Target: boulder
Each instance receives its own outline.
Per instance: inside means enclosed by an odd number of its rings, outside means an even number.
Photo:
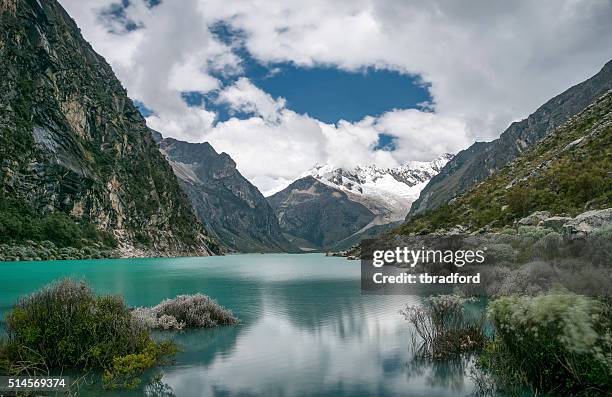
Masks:
[[[570,217],[560,216],[555,216],[544,219],[542,222],[542,226],[546,228],[551,229],[557,232],[561,233],[563,230],[563,226],[569,222],[573,220],[574,219]]]
[[[524,226],[537,226],[543,221],[548,218],[550,218],[550,212],[546,211],[537,211],[528,216],[523,218],[518,221],[518,224]]]
[[[596,230],[605,228],[612,227],[612,208],[608,208],[608,209],[588,211],[580,214],[563,225],[563,230],[566,235],[573,237],[579,237],[587,235]]]

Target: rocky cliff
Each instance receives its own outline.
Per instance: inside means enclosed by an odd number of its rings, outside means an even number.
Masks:
[[[59,243],[64,244],[80,243],[79,237],[97,240],[96,230],[107,231],[118,244],[122,255],[207,255],[217,250],[217,245],[203,230],[169,165],[152,139],[142,117],[104,59],[83,39],[77,26],[56,0],[1,0],[0,5],[0,171],[1,216],[4,220],[4,239],[17,239],[22,230],[28,239],[45,238],[45,227],[56,224],[72,228],[77,234]],[[54,223],[45,220],[54,216]],[[79,235],[85,229],[90,232]]]
[[[508,129],[501,134],[500,138],[490,142],[479,142],[475,143],[467,149],[458,153],[453,160],[449,161],[439,174],[433,178],[422,191],[418,200],[413,203],[408,217],[434,209],[460,195],[472,186],[484,180],[509,163],[530,148],[572,117],[580,112],[595,100],[612,88],[612,61],[610,61],[596,75],[555,97],[543,105],[527,118],[519,122],[512,123]]]
[[[537,226],[541,222],[553,228],[555,223],[575,227],[584,216],[572,224],[571,218],[586,211],[590,214],[600,214],[599,210],[609,209],[612,205],[612,90],[609,90],[581,112],[571,118],[498,172],[471,188],[460,197],[429,212],[415,215],[398,230],[399,234],[424,233],[439,231],[455,232],[500,230],[504,228],[518,226]],[[600,213],[606,213],[609,220],[610,209]]]
[[[169,138],[163,140],[160,135],[154,132],[154,136],[159,142],[160,149],[169,161],[183,188],[187,193],[198,216],[211,234],[217,236],[220,242],[232,250],[243,252],[290,252],[296,250],[283,235],[277,221],[274,211],[258,189],[239,173],[234,162],[228,154],[216,152],[209,143],[188,143]]]

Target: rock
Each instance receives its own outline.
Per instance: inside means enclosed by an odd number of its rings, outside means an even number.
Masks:
[[[319,249],[333,249],[334,244],[347,238],[358,232],[372,222],[376,215],[364,205],[351,199],[348,193],[344,191],[323,183],[311,176],[306,176],[295,181],[286,188],[267,198],[274,211],[283,232],[299,241],[303,241],[311,247]]]
[[[554,216],[544,219],[542,222],[542,226],[546,228],[551,229],[557,232],[561,233],[563,230],[563,226],[567,223],[573,219],[574,218],[562,216]]]
[[[2,198],[36,210],[36,215],[58,212],[71,215],[78,224],[90,224],[110,232],[121,231],[120,247],[135,245],[160,256],[191,255],[207,255],[218,251],[218,246],[212,237],[206,233],[194,213],[187,196],[181,189],[168,163],[151,137],[145,121],[106,61],[85,41],[76,25],[57,0],[32,1],[24,0],[9,0],[16,12],[2,12],[4,0],[0,4],[0,95],[0,190]],[[30,259],[36,257],[28,253],[20,256]],[[27,246],[36,247],[34,242],[24,242]],[[62,256],[73,257],[68,252]]]
[[[458,224],[459,225],[456,225],[446,232],[443,234],[452,235],[463,234],[467,232],[468,230],[468,228],[466,226]]]
[[[577,216],[566,223],[563,227],[563,233],[571,237],[581,237],[589,234],[596,230],[605,228],[612,227],[612,208],[588,211]]]
[[[152,129],[151,134],[158,143],[160,150],[169,162],[183,189],[188,195],[197,215],[206,226],[211,234],[215,235],[226,248],[242,252],[292,252],[299,251],[285,237],[279,225],[275,212],[266,199],[255,186],[242,176],[236,168],[236,164],[227,153],[217,153],[209,143],[188,143],[169,138],[164,139]]]
[[[546,137],[556,128],[562,125],[582,111],[612,88],[612,61],[609,61],[595,76],[567,90],[543,105],[524,120],[512,123],[500,137],[490,142],[477,142],[468,148],[460,152],[444,166],[438,175],[434,177],[422,191],[418,200],[412,204],[408,218],[420,213],[424,213],[440,206],[459,196],[511,162]],[[581,143],[574,141],[572,148]]]
[[[524,226],[537,226],[541,224],[539,223],[545,220],[545,219],[550,218],[550,212],[546,211],[537,211],[528,216],[523,218],[518,221],[518,224]]]

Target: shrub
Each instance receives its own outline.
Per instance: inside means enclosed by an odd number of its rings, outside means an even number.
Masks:
[[[132,311],[133,318],[140,326],[150,329],[182,329],[186,327],[199,328],[203,328],[214,327],[220,325],[231,325],[236,324],[240,321],[235,317],[231,311],[225,308],[209,297],[202,294],[196,294],[192,295],[180,295],[173,299],[168,299],[151,308],[137,308]]]
[[[506,199],[509,211],[516,217],[520,217],[526,215],[529,211],[531,207],[532,203],[532,198],[529,191],[524,188],[518,187],[511,190],[506,193]]]
[[[512,228],[505,228],[501,230],[500,234],[505,235],[515,235],[517,234],[517,230]]]
[[[423,340],[419,350],[422,354],[433,359],[440,359],[478,349],[484,345],[486,338],[484,332],[483,316],[475,317],[466,316],[465,305],[469,302],[474,302],[474,299],[461,297],[456,295],[441,295],[425,299],[425,304],[421,306],[409,305],[399,312],[412,324],[416,333]]]
[[[142,352],[130,354],[113,358],[112,365],[103,372],[103,384],[106,389],[133,389],[137,387],[141,384],[140,376],[148,369],[161,363],[165,362],[166,358],[176,354],[177,350],[175,345],[168,341],[157,343],[150,341]]]
[[[488,345],[480,361],[481,365],[492,373],[499,382],[507,386],[518,385],[530,387],[534,392],[543,393],[554,392],[563,395],[603,395],[612,388],[612,330],[609,306],[595,299],[569,293],[558,291],[536,297],[516,297],[502,298],[492,302],[489,309],[489,314],[496,331],[495,340]]]
[[[612,226],[594,231],[586,240],[586,244],[583,255],[590,260],[593,264],[608,266],[612,261]]]
[[[562,234],[553,231],[551,231],[541,238],[534,244],[533,249],[534,254],[544,259],[551,259],[557,257],[559,257],[564,250],[564,242]]]
[[[516,249],[512,245],[503,243],[495,243],[487,245],[485,258],[487,263],[492,264],[504,264],[513,263],[517,262],[518,258],[518,253]]]
[[[143,355],[148,360],[138,360],[139,364],[131,367],[134,377],[143,370],[158,363],[162,353],[168,349],[160,350],[162,346],[153,341],[147,330],[135,326],[130,312],[122,298],[118,296],[96,296],[85,282],[78,282],[68,278],[49,285],[37,292],[21,299],[6,317],[7,342],[2,354],[6,360],[6,372],[19,373],[36,367],[35,373],[43,369],[107,370],[114,373],[132,358],[136,359]]]
[[[531,238],[538,239],[542,238],[552,231],[552,230],[546,228],[535,226],[520,226],[518,229],[518,235]]]

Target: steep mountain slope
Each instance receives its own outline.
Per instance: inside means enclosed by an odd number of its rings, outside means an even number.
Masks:
[[[0,215],[3,220],[2,241],[11,241],[45,239],[64,232],[52,228],[65,226],[74,233],[61,242],[67,245],[81,244],[81,237],[105,243],[95,231],[103,230],[113,234],[123,255],[164,255],[193,254],[206,255],[218,249],[216,243],[205,234],[170,167],[151,138],[143,118],[127,96],[125,91],[109,66],[82,37],[76,24],[55,0],[12,0],[0,2],[0,160],[1,164],[0,181]]]
[[[187,193],[199,217],[210,232],[216,235],[221,243],[234,250],[242,252],[288,252],[296,250],[283,235],[273,210],[258,189],[242,176],[236,168],[235,162],[225,153],[218,154],[209,143],[188,143],[168,138],[159,141],[160,149],[169,161],[183,188]]]
[[[376,217],[371,211],[363,205],[350,199],[346,193],[322,183],[311,176],[307,176],[294,182],[282,191],[267,198],[275,211],[282,230],[286,233],[291,241],[301,248],[310,249],[319,249],[328,247],[358,231],[370,223]]]
[[[432,211],[414,216],[397,231],[402,234],[417,233],[453,228],[460,224],[468,230],[489,229],[500,229],[536,211],[546,211],[553,215],[574,216],[584,211],[612,207],[612,89],[583,111],[555,130],[508,165],[458,198]]]
[[[430,162],[413,161],[407,162],[400,167],[387,169],[377,167],[372,165],[363,167],[359,166],[352,170],[348,170],[341,168],[336,168],[330,165],[319,165],[306,172],[304,176],[312,176],[319,181],[335,189],[341,190],[348,194],[351,200],[361,203],[377,216],[377,224],[384,224],[404,219],[411,205],[418,197],[420,192],[430,179],[439,173],[444,166],[454,156],[447,153]]]
[[[342,249],[350,247],[362,238],[373,236],[394,226],[405,217],[413,200],[417,198],[420,190],[432,176],[436,174],[453,155],[446,154],[431,162],[409,162],[395,169],[382,169],[374,166],[360,167],[351,170],[325,165],[316,166],[288,187],[268,198],[277,215],[282,230],[300,247],[314,249]]]
[[[414,201],[408,217],[436,208],[462,193],[477,183],[485,179],[520,155],[542,139],[553,130],[584,109],[596,99],[612,88],[612,61],[610,61],[595,75],[589,79],[569,89],[547,102],[526,119],[514,123],[497,139],[491,142],[479,142],[475,143],[467,149],[458,153],[428,184],[423,190],[418,200]]]

